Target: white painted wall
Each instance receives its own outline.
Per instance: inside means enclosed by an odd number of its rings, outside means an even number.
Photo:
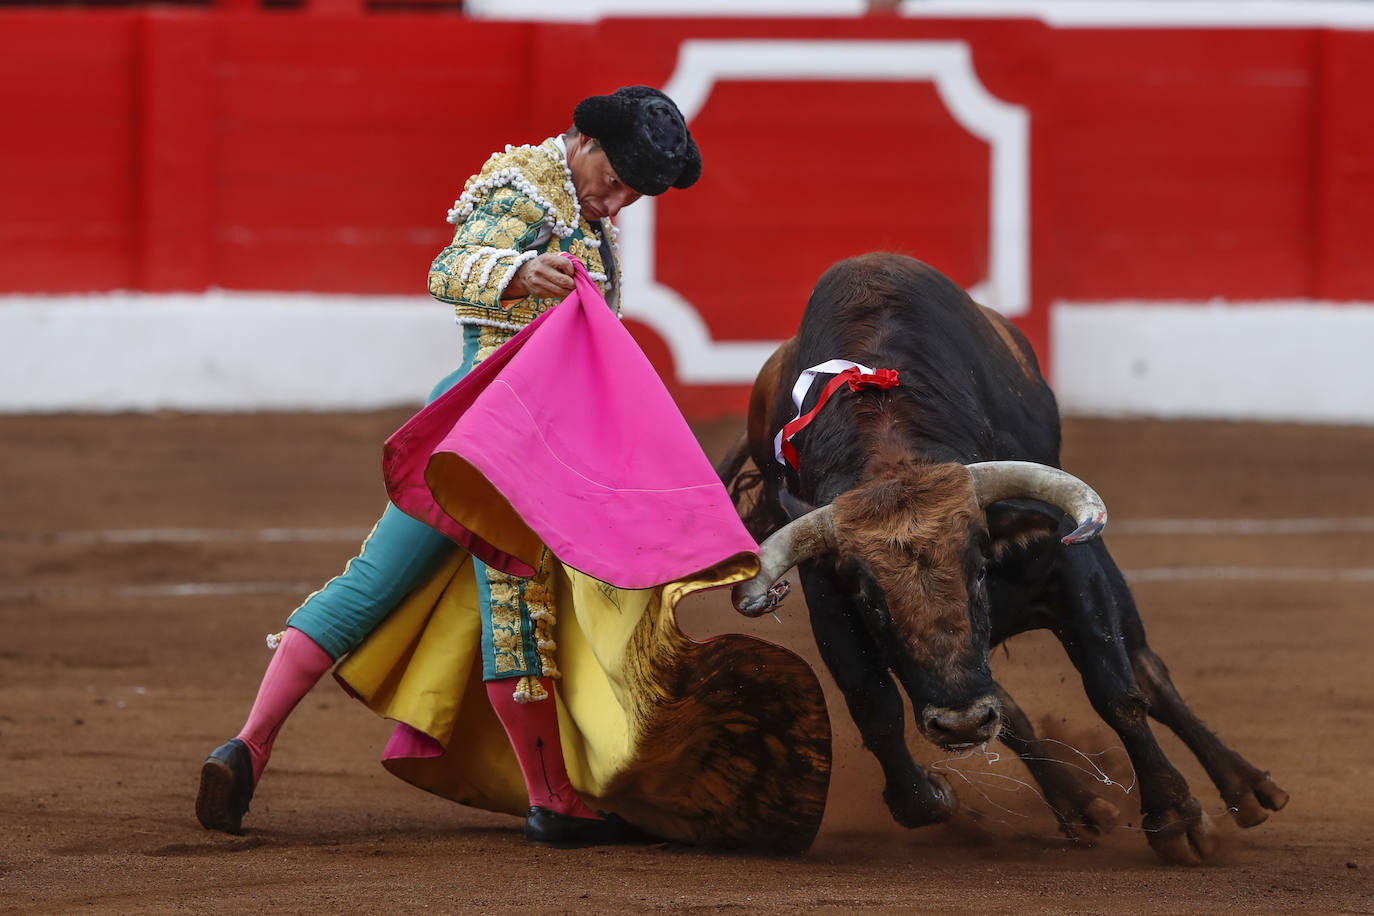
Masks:
[[[1332,304],[1305,302],[1219,303],[1056,303],[1051,311],[1052,375],[1063,413],[1074,415],[1138,415],[1171,418],[1209,418],[1366,424],[1374,423],[1374,303]]]
[[[463,12],[468,17],[493,20],[528,21],[593,21],[606,17],[771,17],[850,17],[862,15],[867,11],[867,0],[465,0]]]
[[[903,16],[922,18],[1034,18],[1059,27],[1108,28],[1191,28],[1214,27],[1296,28],[1323,27],[1353,29],[1374,28],[1374,8],[1368,0],[902,0],[898,9]]]
[[[1232,27],[1323,28],[1374,29],[1374,4],[1367,0],[899,0],[897,14],[910,18],[1030,18],[1061,27],[1109,28]],[[474,18],[521,21],[590,21],[610,17],[854,17],[868,14],[871,0],[466,0],[464,13]]]
[[[358,410],[422,402],[434,383],[459,364],[462,337],[449,308],[428,297],[382,297],[252,293],[191,295],[114,294],[79,296],[0,296],[0,412],[199,410]]]
[[[416,404],[460,359],[460,333],[448,308],[425,297],[344,297],[312,295],[214,293],[203,296],[106,295],[49,297],[0,296],[0,412],[199,410],[356,410]],[[1374,424],[1374,303],[1060,303],[1051,312],[1052,374],[1065,415],[1142,416]]]

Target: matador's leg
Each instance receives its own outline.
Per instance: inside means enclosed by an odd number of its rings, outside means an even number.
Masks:
[[[545,549],[534,578],[521,578],[502,573],[474,559],[483,624],[483,674],[492,707],[506,732],[519,763],[531,806],[525,823],[526,838],[535,843],[559,846],[580,846],[626,842],[635,838],[634,831],[618,817],[605,817],[590,809],[572,786],[563,755],[556,704],[553,699],[554,679],[561,676],[553,659],[556,648],[552,633],[556,619],[552,582],[555,561]]]

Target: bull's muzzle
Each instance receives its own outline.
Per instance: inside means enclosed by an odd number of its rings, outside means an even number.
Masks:
[[[1001,704],[995,695],[987,695],[965,707],[958,708],[927,706],[922,709],[920,724],[922,731],[929,740],[945,748],[956,748],[978,745],[993,740],[1000,731],[1001,715]]]

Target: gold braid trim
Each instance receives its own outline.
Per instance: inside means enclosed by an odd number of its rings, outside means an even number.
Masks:
[[[539,146],[508,147],[506,152],[493,154],[481,170],[467,181],[463,192],[448,217],[457,226],[453,246],[475,241],[463,226],[491,194],[504,187],[527,197],[529,202],[511,209],[500,224],[486,227],[477,233],[486,247],[456,256],[449,271],[462,264],[455,277],[433,270],[429,277],[430,294],[454,304],[458,323],[480,323],[494,319],[523,327],[560,300],[530,297],[497,301],[495,308],[472,301],[480,295],[463,287],[480,259],[488,265],[476,277],[482,289],[504,288],[518,266],[517,251],[492,246],[509,244],[521,234],[543,222],[552,224],[552,235],[544,251],[570,254],[580,259],[605,294],[611,285],[599,247],[614,244],[609,220],[601,221],[604,238],[597,246],[596,228],[582,216],[558,146],[550,139]],[[500,256],[512,264],[491,270],[490,260]]]
[[[530,647],[522,636],[521,605],[531,624],[534,654],[538,662],[537,674],[520,675],[511,697],[518,703],[539,702],[549,694],[539,681],[541,677],[562,678],[554,658],[557,647],[552,637],[556,618],[554,607],[555,595],[551,582],[554,558],[545,547],[535,574],[532,578],[522,578],[488,569],[488,582],[491,592],[491,609],[496,672],[498,677],[514,664],[520,664],[523,670],[531,670],[523,665]]]
[[[552,555],[546,547],[542,553],[539,568],[534,579],[530,580],[525,596],[525,602],[534,626],[535,650],[539,658],[541,671],[544,677],[562,678],[554,658],[557,647],[553,637],[553,628],[556,623],[555,596],[550,583],[552,576]]]
[[[550,696],[537,677],[525,676],[519,679],[513,695],[515,702],[524,704],[546,700]]]
[[[551,138],[538,146],[507,147],[505,152],[494,153],[477,173],[467,180],[462,193],[449,213],[448,221],[458,227],[476,210],[477,202],[499,187],[514,187],[543,209],[545,217],[554,221],[555,236],[570,234],[580,221],[580,214],[563,156],[555,142]]]

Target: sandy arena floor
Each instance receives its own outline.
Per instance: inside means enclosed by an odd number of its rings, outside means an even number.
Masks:
[[[832,689],[836,763],[825,822],[815,847],[800,858],[778,858],[665,846],[559,852],[526,846],[515,819],[462,808],[391,778],[377,762],[389,728],[327,681],[310,694],[285,729],[240,838],[201,830],[192,810],[201,760],[241,725],[268,657],[262,640],[309,591],[342,568],[382,505],[379,445],[406,414],[0,417],[0,911],[9,912],[632,912],[659,909],[754,912],[1128,913],[1374,912],[1374,430],[1231,424],[1077,421],[1066,424],[1065,466],[1096,485],[1113,512],[1106,539],[1134,585],[1150,637],[1193,707],[1219,734],[1293,795],[1288,807],[1254,830],[1237,830],[1194,758],[1169,734],[1160,738],[1224,833],[1221,853],[1205,868],[1161,867],[1139,831],[1138,801],[1119,784],[1102,789],[1131,817],[1096,849],[1069,848],[1030,788],[1009,751],[996,762],[956,761],[966,815],[953,825],[910,832],[893,825],[879,799],[879,776]],[[1092,715],[1073,671],[1051,638],[1033,634],[996,653],[994,669],[1033,718],[1129,785],[1115,737]],[[736,628],[785,644],[816,662],[798,595],[777,621],[740,619],[720,594],[690,604],[683,623],[694,636]],[[735,431],[724,422],[699,430],[713,459]],[[1236,520],[1310,519],[1307,523],[1235,525]],[[1168,520],[1228,521],[1189,528]]]

